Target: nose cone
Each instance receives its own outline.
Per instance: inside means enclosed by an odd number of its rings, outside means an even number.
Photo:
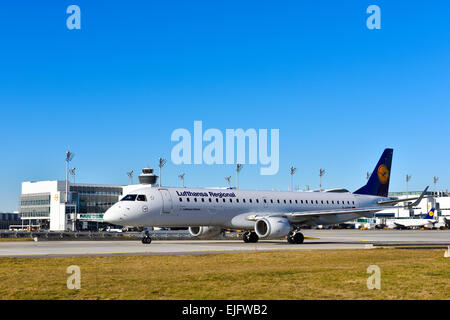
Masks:
[[[110,223],[113,224],[120,225],[123,219],[122,215],[120,211],[116,206],[112,206],[111,208],[106,211],[103,217],[104,222]]]

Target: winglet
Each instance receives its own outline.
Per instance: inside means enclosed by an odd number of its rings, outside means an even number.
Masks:
[[[427,192],[429,188],[429,186],[427,186],[420,196],[415,202],[410,205],[409,206],[409,207],[413,207],[418,206],[423,199]]]

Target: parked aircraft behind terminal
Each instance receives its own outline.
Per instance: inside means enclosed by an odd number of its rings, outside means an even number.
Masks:
[[[189,226],[190,235],[204,239],[216,237],[225,229],[235,229],[246,230],[242,239],[246,242],[256,242],[260,239],[279,239],[287,236],[288,243],[303,243],[304,237],[300,230],[300,226],[332,225],[362,217],[370,217],[376,212],[387,209],[396,204],[412,200],[417,200],[409,206],[416,206],[422,199],[428,188],[428,186],[420,197],[400,200],[388,197],[393,149],[386,149],[380,159],[366,185],[352,193],[341,189],[318,192],[291,192],[244,190],[229,189],[223,190],[212,189],[164,188],[145,186],[125,196],[105,213],[104,221],[118,225],[141,226],[163,226],[172,227]],[[148,233],[143,239],[143,243],[151,243]]]
[[[436,209],[432,208],[425,217],[426,218],[420,219],[395,219],[390,222],[392,223],[388,223],[388,227],[390,225],[397,229],[404,229],[419,228],[423,227],[428,228],[433,228],[439,221],[439,220],[435,218],[435,213]]]

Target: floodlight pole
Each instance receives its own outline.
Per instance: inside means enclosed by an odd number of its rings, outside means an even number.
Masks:
[[[433,178],[434,182],[434,186],[433,195],[436,196],[436,187],[438,180],[439,182],[439,177],[435,176]]]
[[[298,169],[292,166],[290,168],[291,184],[291,192],[293,192],[293,176],[296,172],[297,170]]]
[[[182,174],[178,176],[182,181],[182,186],[184,189],[185,186],[184,181],[185,173],[182,173]]]
[[[322,169],[319,169],[320,185],[320,193],[322,190],[322,178],[326,171],[327,170]]]
[[[231,188],[231,176],[227,176],[226,178],[225,176],[225,179],[228,183],[229,188]]]
[[[76,169],[77,168],[72,168],[71,170],[71,174],[73,178],[73,183],[75,184]]]
[[[66,181],[65,200],[65,204],[69,203],[68,202],[68,189],[69,189],[68,185],[69,181],[68,182],[69,176],[69,164],[72,159],[73,159],[74,155],[73,153],[68,150],[67,152],[66,150]]]
[[[130,179],[130,183],[132,186],[133,182],[133,178],[134,170],[129,171],[131,172],[127,172],[127,174]]]
[[[162,178],[162,168],[166,163],[166,159],[164,159],[160,157],[159,159],[158,157],[159,165],[159,187],[161,187],[162,183],[161,184]]]

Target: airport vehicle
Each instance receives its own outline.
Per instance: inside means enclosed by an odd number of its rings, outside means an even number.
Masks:
[[[322,192],[287,192],[275,191],[199,189],[181,188],[168,188],[145,186],[124,197],[104,214],[105,221],[113,224],[143,226],[147,225],[173,227],[188,226],[192,236],[205,239],[217,236],[225,229],[237,229],[246,230],[243,236],[244,242],[254,243],[260,239],[280,239],[287,236],[288,243],[303,243],[304,237],[299,228],[303,226],[332,225],[364,217],[370,217],[376,212],[391,208],[397,204],[417,200],[409,206],[416,206],[422,199],[429,187],[419,197],[399,200],[388,196],[393,149],[385,149],[366,185],[352,193],[344,189],[335,189]],[[143,239],[143,243],[151,243],[148,233]]]
[[[108,232],[115,232],[120,233],[124,231],[122,230],[124,229],[120,228],[107,227],[106,230]]]
[[[425,217],[426,218],[420,219],[395,219],[390,221],[391,226],[393,225],[394,228],[398,229],[402,229],[423,228],[421,227],[428,228],[434,228],[435,226],[439,221],[438,219],[435,219],[435,213],[436,209],[432,208]]]

